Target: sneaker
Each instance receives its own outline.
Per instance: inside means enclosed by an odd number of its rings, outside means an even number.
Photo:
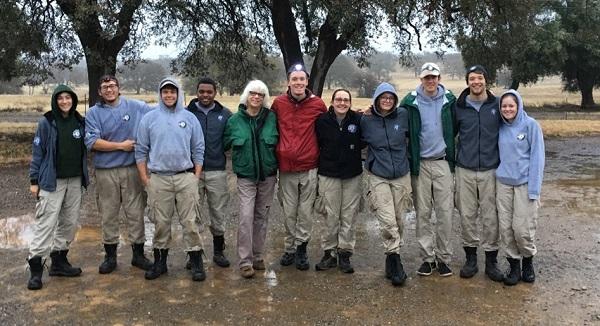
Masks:
[[[438,262],[437,265],[437,269],[439,273],[440,276],[445,277],[453,275],[453,273],[451,269],[444,263],[442,262]]]
[[[245,278],[252,278],[255,274],[255,272],[252,266],[244,266],[240,268],[240,270],[241,276]]]
[[[436,263],[434,262],[423,262],[423,263],[420,267],[417,272],[418,275],[424,276],[428,276],[432,274],[433,270],[437,269],[436,268]]]
[[[256,260],[258,261],[254,261],[252,266],[254,270],[264,270],[266,269],[265,264],[263,260]]]
[[[294,263],[295,261],[295,253],[291,253],[285,252],[281,258],[280,260],[280,264],[283,266],[288,266]]]

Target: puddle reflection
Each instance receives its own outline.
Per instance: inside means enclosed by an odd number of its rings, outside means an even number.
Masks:
[[[33,226],[34,220],[33,213],[16,217],[9,217],[4,219],[0,219],[0,249],[18,249],[27,248],[33,237]]]

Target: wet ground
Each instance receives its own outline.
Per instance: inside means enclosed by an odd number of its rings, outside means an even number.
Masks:
[[[207,281],[200,283],[192,282],[188,271],[183,268],[185,260],[180,237],[176,237],[170,253],[168,274],[153,281],[145,281],[142,271],[128,265],[132,253],[124,243],[119,250],[119,268],[111,275],[99,275],[96,270],[103,257],[93,187],[88,190],[82,216],[82,226],[70,253],[71,262],[84,268],[80,278],[69,279],[44,276],[44,288],[39,291],[27,291],[26,250],[34,204],[27,192],[27,166],[0,167],[1,192],[0,199],[0,315],[0,325],[45,324],[198,324],[420,324],[443,325],[480,324],[600,325],[600,155],[600,137],[571,139],[551,139],[546,141],[547,164],[537,236],[538,254],[535,259],[537,283],[506,287],[485,278],[482,254],[479,263],[480,273],[470,280],[459,279],[458,272],[463,262],[458,219],[455,214],[454,261],[450,264],[456,275],[444,279],[435,274],[429,277],[420,277],[415,273],[419,265],[413,222],[409,215],[406,231],[406,244],[402,251],[402,259],[409,278],[405,286],[394,289],[383,276],[384,257],[376,223],[371,213],[361,213],[358,218],[356,254],[352,259],[357,273],[345,275],[336,270],[322,272],[310,271],[301,272],[292,267],[281,267],[276,263],[282,252],[283,229],[280,209],[275,202],[271,210],[267,249],[268,270],[249,280],[240,277],[235,267],[223,269],[212,265],[210,253],[205,261],[208,273]],[[232,195],[226,254],[235,261],[236,198]],[[311,265],[317,262],[321,254],[318,242],[320,225],[316,222],[309,248]],[[210,236],[205,233],[207,251],[212,252]],[[502,269],[508,264],[501,258]]]

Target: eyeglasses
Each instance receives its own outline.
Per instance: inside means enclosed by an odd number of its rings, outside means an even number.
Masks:
[[[100,87],[101,90],[104,91],[111,90],[115,90],[119,87],[118,86],[117,84],[113,84],[109,85],[105,85]]]
[[[265,96],[265,94],[257,92],[251,91],[249,91],[249,96],[257,96],[261,98],[264,98]]]
[[[352,101],[348,98],[334,98],[334,102],[341,103],[349,103]]]
[[[396,99],[392,96],[382,96],[379,98],[381,101],[385,101],[392,102]]]

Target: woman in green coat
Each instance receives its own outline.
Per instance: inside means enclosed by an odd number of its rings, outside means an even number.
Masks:
[[[238,250],[240,272],[243,277],[250,278],[254,276],[256,270],[265,270],[265,264],[263,258],[263,253],[267,229],[267,214],[273,200],[274,188],[276,182],[277,164],[275,149],[279,136],[277,131],[275,114],[269,109],[270,103],[268,88],[262,81],[254,80],[249,82],[241,96],[238,111],[228,120],[225,130],[225,150],[232,149],[232,156],[233,170],[237,177],[237,185],[240,204],[238,235]]]

